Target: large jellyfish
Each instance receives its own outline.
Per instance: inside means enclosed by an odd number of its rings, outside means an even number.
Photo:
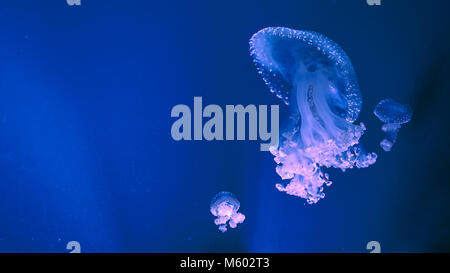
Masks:
[[[363,168],[375,163],[377,155],[373,153],[366,153],[359,141],[365,130],[364,123],[352,124],[357,118],[362,106],[362,100],[356,76],[349,58],[337,44],[321,34],[308,31],[300,31],[282,27],[270,27],[261,30],[252,36],[250,43],[250,51],[258,70],[271,92],[290,106],[290,116],[281,134],[279,146],[270,148],[277,165],[276,170],[282,179],[288,181],[285,185],[277,184],[277,189],[286,193],[304,198],[310,204],[317,202],[324,197],[323,186],[332,184],[328,175],[322,169],[332,167],[344,170],[355,167]]]
[[[412,117],[412,111],[410,107],[406,105],[401,104],[397,102],[392,99],[384,99],[378,103],[374,110],[374,114],[377,116],[379,120],[386,124],[382,125],[382,129],[386,134],[386,136],[380,143],[381,148],[387,152],[389,152],[396,141],[399,129],[401,128],[401,125],[410,121]]]
[[[227,231],[227,221],[231,228],[236,228],[238,224],[242,223],[245,219],[245,215],[238,212],[240,204],[235,195],[229,192],[222,191],[215,195],[212,200],[210,206],[210,212],[216,217],[215,224],[219,226],[219,230],[223,232]]]

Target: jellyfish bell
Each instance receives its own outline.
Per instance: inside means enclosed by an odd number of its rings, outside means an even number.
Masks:
[[[288,185],[276,184],[277,189],[306,199],[308,203],[315,203],[324,197],[323,186],[332,184],[327,175],[322,171],[322,167],[330,167],[339,168],[344,171],[349,168],[358,167],[366,167],[376,162],[376,153],[367,154],[360,144],[359,140],[365,129],[363,122],[358,125],[352,123],[357,119],[362,106],[362,100],[357,78],[349,58],[337,44],[321,34],[308,31],[301,31],[280,27],[268,27],[254,34],[250,40],[250,52],[259,73],[270,90],[290,107],[290,116],[286,125],[282,132],[279,147],[270,149],[277,164],[276,170],[282,179],[289,180]]]
[[[223,232],[227,231],[227,222],[231,228],[236,228],[238,224],[242,223],[245,219],[245,215],[238,212],[240,207],[240,203],[235,195],[229,192],[223,191],[215,195],[212,200],[210,206],[210,211],[212,215],[216,217],[215,224],[219,226],[219,230]]]
[[[412,112],[411,108],[407,105],[402,104],[392,99],[382,99],[376,106],[374,110],[374,114],[378,119],[384,123],[382,127],[382,131],[386,133],[385,138],[380,142],[380,146],[387,152],[391,150],[397,139],[398,133],[401,125],[407,123],[411,120],[412,116]]]
[[[364,125],[356,126],[348,125],[356,120],[361,109],[362,101],[355,73],[349,59],[343,50],[335,43],[324,36],[314,32],[300,31],[278,27],[264,29],[253,35],[250,41],[251,52],[258,70],[269,88],[281,99],[287,104],[291,105],[293,120],[300,124],[301,147],[314,152],[316,147],[334,145],[340,153],[356,143],[365,129]]]
[[[410,121],[412,117],[412,112],[411,108],[407,105],[402,104],[392,99],[383,99],[375,106],[374,113],[381,122],[388,124],[402,124],[406,123]]]
[[[235,211],[239,210],[240,206],[240,202],[238,201],[236,196],[230,192],[222,191],[215,195],[212,200],[210,205],[210,209],[211,213],[215,216],[227,216],[231,215],[232,212]]]
[[[257,68],[270,90],[287,104],[297,104],[305,99],[301,95],[308,95],[308,89],[312,87],[318,89],[322,88],[328,91],[319,93],[312,89],[309,93],[314,93],[318,99],[326,100],[332,112],[350,122],[354,122],[358,116],[362,106],[362,102],[359,87],[354,70],[348,57],[338,45],[323,35],[312,31],[300,31],[282,27],[268,27],[254,34],[250,40],[250,51]],[[303,92],[296,92],[299,88]],[[297,96],[292,96],[293,92]]]

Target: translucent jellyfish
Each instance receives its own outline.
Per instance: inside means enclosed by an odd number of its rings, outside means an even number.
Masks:
[[[242,223],[245,219],[245,215],[238,212],[240,204],[235,195],[229,192],[222,191],[215,195],[212,200],[210,206],[210,211],[216,218],[214,222],[218,225],[219,230],[223,232],[227,231],[227,222],[231,228],[236,228],[238,224]]]
[[[375,163],[377,155],[373,153],[366,153],[359,141],[366,128],[363,123],[352,124],[357,118],[362,106],[362,100],[356,75],[348,56],[337,44],[321,34],[308,31],[301,31],[280,27],[268,27],[254,34],[250,40],[250,51],[259,73],[272,93],[285,102],[290,108],[290,116],[280,135],[280,143],[278,147],[271,147],[271,151],[277,164],[276,171],[286,183],[276,185],[277,189],[286,193],[304,198],[311,204],[317,202],[324,197],[323,186],[331,184],[328,174],[324,173],[324,168],[339,168],[343,171],[354,167],[363,168]]]
[[[399,129],[401,128],[401,125],[410,121],[412,117],[412,111],[410,107],[406,105],[401,104],[397,102],[392,99],[384,99],[378,103],[374,110],[374,114],[385,124],[382,126],[382,130],[386,133],[386,137],[380,142],[380,146],[387,152],[389,152],[396,141]]]

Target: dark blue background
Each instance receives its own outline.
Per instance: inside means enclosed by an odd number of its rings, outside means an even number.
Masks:
[[[382,7],[368,6],[364,0],[220,1],[170,1],[82,0],[82,6],[68,6],[64,0],[53,1],[7,0],[0,2],[0,252],[68,252],[65,247],[68,241],[80,241],[83,252],[330,252],[366,252],[367,241],[380,241],[382,252],[450,251],[448,159],[449,107],[449,1],[432,1],[382,0]],[[174,142],[170,136],[171,108],[178,103],[192,105],[194,96],[203,96],[203,104],[279,104],[258,75],[248,52],[248,40],[253,33],[266,26],[283,26],[323,33],[338,43],[348,54],[358,75],[364,102],[363,110],[358,121],[364,121],[368,129],[363,139],[366,148],[379,154],[378,163],[367,169],[331,172],[334,184],[325,190],[327,197],[311,207],[301,199],[278,192],[273,185],[281,180],[276,173],[272,155],[259,151],[259,141],[228,142]],[[380,123],[371,112],[377,101],[389,96],[414,108],[414,119],[400,130],[398,142],[390,153],[385,153],[377,146],[383,136]],[[209,212],[209,202],[216,193],[224,189],[237,195],[247,219],[239,228],[222,234],[217,229]],[[286,118],[286,109],[282,107],[282,118]]]

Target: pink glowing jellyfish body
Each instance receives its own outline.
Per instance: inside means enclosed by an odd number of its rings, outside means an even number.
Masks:
[[[238,211],[240,207],[240,203],[237,199],[235,195],[229,192],[222,191],[215,195],[212,200],[210,206],[210,211],[216,218],[214,222],[218,226],[219,230],[223,232],[227,231],[227,224],[232,228],[236,228],[238,223],[239,224],[245,221],[245,215],[239,212]]]
[[[324,197],[323,186],[332,184],[327,174],[323,172],[324,168],[338,168],[344,171],[352,167],[365,168],[376,162],[377,155],[373,153],[366,153],[359,141],[366,128],[363,123],[354,124],[362,107],[362,100],[356,76],[349,58],[337,44],[319,33],[295,30],[281,27],[270,27],[262,30],[253,35],[250,41],[250,52],[259,73],[272,93],[285,102],[290,108],[290,116],[281,133],[279,147],[272,147],[271,151],[277,164],[276,171],[286,183],[276,185],[277,189],[286,193],[304,198],[310,204],[317,202]]]

